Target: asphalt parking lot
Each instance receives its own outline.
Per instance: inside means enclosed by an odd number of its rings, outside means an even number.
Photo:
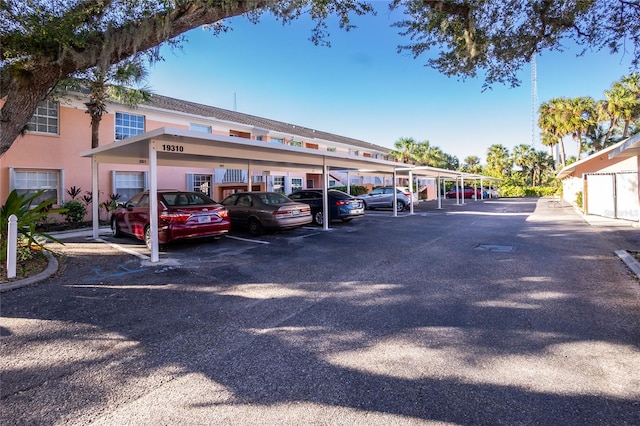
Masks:
[[[462,206],[449,199],[440,210],[426,204],[394,217],[392,211],[371,211],[349,223],[334,222],[329,232],[312,226],[256,238],[239,231],[221,240],[176,244],[160,254],[160,262],[152,265],[142,242],[105,236],[98,242],[78,236],[57,249],[66,255],[58,273],[39,284],[1,293],[1,424],[438,424],[640,424],[640,283],[613,252],[640,248],[639,228],[589,225],[570,208],[553,208],[541,199],[473,200]]]

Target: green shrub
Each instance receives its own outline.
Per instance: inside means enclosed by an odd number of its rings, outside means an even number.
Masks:
[[[350,186],[350,195],[355,196],[356,196],[368,193],[367,187],[358,185],[354,185]],[[331,188],[334,189],[339,190],[343,192],[347,192],[347,188],[346,186],[342,186],[340,187],[335,187]]]
[[[576,196],[575,203],[578,208],[583,209],[583,195],[582,191],[580,191],[576,193]]]
[[[561,192],[559,188],[552,186],[540,186],[528,187],[517,184],[511,183],[501,185],[499,191],[501,197],[539,197],[557,195]]]
[[[500,196],[503,197],[524,197],[526,196],[526,192],[524,187],[511,185],[506,184],[508,185],[504,185],[500,186]]]
[[[87,211],[86,205],[81,202],[74,200],[63,202],[62,208],[66,210],[64,213],[60,213],[65,217],[66,222],[73,225],[81,223],[86,215]]]

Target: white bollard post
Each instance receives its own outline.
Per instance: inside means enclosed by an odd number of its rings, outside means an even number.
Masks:
[[[17,248],[17,224],[18,220],[16,215],[12,214],[8,220],[8,231],[7,254],[7,278],[11,279],[16,277]]]

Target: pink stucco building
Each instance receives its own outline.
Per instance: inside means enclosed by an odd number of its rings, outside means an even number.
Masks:
[[[379,159],[391,159],[389,149],[359,140],[273,120],[153,94],[152,101],[133,109],[117,103],[108,103],[107,112],[102,118],[99,135],[100,146],[114,143],[129,137],[167,126],[177,128],[280,144],[296,146]],[[41,104],[29,124],[26,134],[18,138],[11,147],[0,159],[0,200],[5,200],[11,190],[26,191],[46,190],[45,197],[55,197],[58,205],[71,198],[66,191],[72,187],[81,188],[84,196],[91,188],[91,160],[80,156],[81,152],[91,149],[91,128],[83,97],[74,93],[57,102],[46,101]],[[236,189],[248,189],[247,170],[222,168],[212,163],[210,167],[172,167],[158,170],[158,187],[203,191],[218,201]],[[111,194],[119,194],[122,201],[141,190],[148,189],[148,167],[144,165],[107,164],[100,167],[100,187],[99,202],[108,201]],[[321,187],[321,175],[299,171],[258,171],[252,171],[252,189],[280,191],[287,193],[298,188]],[[348,183],[369,186],[384,184],[384,177],[371,177],[353,176]],[[345,185],[346,176],[334,172],[330,179],[330,185]]]

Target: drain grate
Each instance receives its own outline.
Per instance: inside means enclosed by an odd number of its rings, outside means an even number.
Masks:
[[[496,252],[510,252],[514,251],[514,247],[512,246],[505,245],[487,244],[479,244],[479,245],[475,247],[475,249],[480,250]]]

